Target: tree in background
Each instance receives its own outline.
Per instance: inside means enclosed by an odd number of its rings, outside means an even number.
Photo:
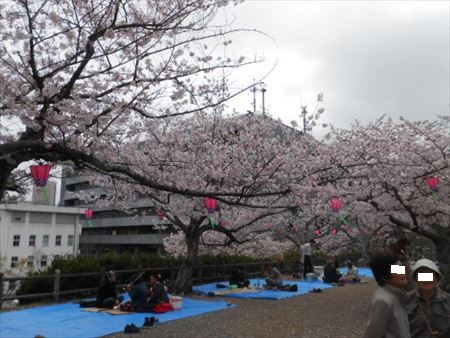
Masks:
[[[398,123],[383,118],[366,126],[356,124],[349,130],[334,131],[333,140],[341,156],[339,160],[346,169],[347,179],[341,181],[340,190],[352,196],[352,200],[370,204],[373,210],[369,214],[374,219],[378,218],[374,213],[383,215],[385,225],[403,228],[430,239],[435,245],[436,257],[444,276],[443,287],[450,290],[450,214],[448,206],[450,194],[449,187],[450,176],[449,163],[450,147],[449,124],[450,120],[447,116],[435,121],[408,121],[403,119]],[[430,177],[439,177],[440,185],[434,193],[427,182]],[[350,167],[351,163],[358,163],[358,166]]]
[[[122,143],[145,131],[146,124],[203,111],[220,111],[223,103],[245,89],[229,92],[226,77],[232,70],[249,63],[242,57],[227,57],[222,48],[230,43],[230,35],[237,31],[229,27],[219,27],[210,24],[218,9],[231,3],[226,0],[98,0],[86,1],[82,0],[14,1],[5,0],[0,2],[0,98],[0,116],[2,123],[0,130],[0,196],[4,195],[6,189],[14,189],[11,173],[23,162],[30,160],[67,161],[106,173],[125,175],[150,187],[178,193],[189,193],[189,188],[178,183],[169,184],[152,180],[132,171],[122,156],[109,156]],[[14,122],[24,131],[18,133],[7,128],[3,121]],[[221,56],[213,56],[220,48]]]
[[[146,135],[140,135],[118,146],[117,152],[123,154],[122,159],[130,164],[133,171],[161,182],[177,183],[216,197],[219,202],[218,207],[208,211],[202,198],[159,191],[123,178],[117,179],[113,176],[100,176],[91,183],[103,187],[107,199],[96,201],[100,205],[104,203],[127,210],[130,201],[149,197],[179,233],[171,237],[166,244],[170,252],[186,252],[186,258],[175,282],[175,292],[190,290],[190,279],[198,257],[200,246],[219,248],[246,243],[254,239],[267,240],[263,235],[271,230],[270,224],[278,222],[281,214],[305,202],[309,193],[319,194],[322,188],[315,183],[326,161],[326,156],[320,156],[321,144],[310,137],[269,118],[251,115],[226,117],[200,113],[188,119],[172,119],[170,123],[148,124]],[[222,197],[230,194],[225,203],[221,203]]]

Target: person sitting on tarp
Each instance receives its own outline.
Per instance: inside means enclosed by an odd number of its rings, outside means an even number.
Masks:
[[[265,287],[270,289],[271,288],[282,289],[283,286],[282,281],[282,276],[279,270],[271,264],[270,263],[267,267],[266,274],[267,278],[265,280],[266,284]]]
[[[103,308],[113,308],[113,306],[120,304],[124,298],[122,295],[117,296],[116,291],[116,276],[114,271],[107,271],[103,276],[100,285],[99,289],[97,290],[96,301],[96,306]]]
[[[334,256],[330,256],[327,261],[326,265],[324,266],[323,277],[323,281],[326,283],[338,283],[341,276],[339,272],[337,262],[335,257]]]
[[[116,290],[116,276],[113,271],[109,271],[104,273],[101,280],[100,285],[97,291],[96,300],[82,300],[80,303],[80,307],[90,307],[111,308],[123,301],[124,297],[121,295],[117,297]]]
[[[131,300],[125,303],[121,303],[118,307],[119,310],[124,311],[135,312],[139,312],[143,309],[147,308],[148,304],[147,300],[148,298],[148,289],[145,281],[150,279],[150,272],[147,270],[143,273],[131,283],[127,285],[128,293]]]
[[[348,269],[344,276],[340,279],[341,282],[348,283],[356,283],[360,280],[358,276],[358,270],[353,264],[351,261],[347,261],[347,265]]]
[[[153,274],[150,278],[150,282],[151,286],[148,293],[149,298],[148,299],[148,310],[151,312],[162,313],[174,310],[172,306],[168,295],[167,290],[162,281],[162,278],[160,274]]]
[[[229,282],[230,286],[235,285],[239,288],[249,287],[250,283],[250,281],[246,279],[246,277],[245,270],[243,266],[239,266],[237,270],[234,270],[231,274]]]

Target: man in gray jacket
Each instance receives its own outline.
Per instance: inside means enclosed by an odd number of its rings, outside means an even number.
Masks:
[[[406,308],[406,304],[408,299],[406,291],[404,289],[408,283],[404,267],[397,256],[393,254],[382,254],[371,260],[370,266],[379,288],[377,289],[369,303],[369,316],[366,328],[365,338],[410,338],[409,323]]]

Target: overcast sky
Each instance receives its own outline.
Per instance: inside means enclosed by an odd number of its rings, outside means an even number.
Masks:
[[[270,1],[248,0],[242,4],[225,9],[227,21],[235,20],[233,27],[257,29],[267,34],[272,38],[257,33],[242,33],[234,37],[233,42],[228,48],[238,55],[253,56],[264,56],[267,61],[263,65],[240,71],[236,86],[254,78],[259,79],[276,64],[275,68],[265,81],[267,85],[266,102],[271,114],[288,123],[298,117],[301,105],[307,105],[311,111],[314,106],[317,93],[323,92],[325,112],[319,123],[331,123],[338,127],[347,127],[355,119],[365,122],[373,121],[384,113],[396,119],[401,115],[410,119],[434,119],[439,115],[449,114],[449,1]],[[252,94],[248,92],[230,104],[240,111],[252,110]],[[258,107],[261,100],[258,96]]]

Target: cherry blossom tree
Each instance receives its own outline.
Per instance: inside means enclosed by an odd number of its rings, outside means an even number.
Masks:
[[[253,62],[240,57],[227,57],[224,48],[231,42],[230,37],[237,30],[226,26],[218,27],[210,23],[220,8],[240,1],[216,0],[32,0],[0,1],[0,117],[2,124],[0,131],[0,197],[11,184],[11,174],[22,162],[30,160],[69,161],[80,166],[94,167],[105,173],[125,174],[144,185],[177,193],[189,193],[189,188],[180,184],[162,184],[131,170],[121,156],[111,157],[109,149],[143,131],[144,126],[149,122],[206,111],[221,111],[224,102],[247,88],[230,92],[226,78],[234,69]],[[22,131],[9,132],[4,125],[5,121],[18,123]]]
[[[398,123],[383,118],[366,126],[356,123],[351,130],[334,131],[333,142],[339,149],[340,161],[346,169],[351,186],[343,184],[341,188],[355,201],[367,203],[379,214],[384,215],[383,223],[388,226],[398,226],[430,239],[435,245],[436,257],[444,276],[443,287],[450,290],[450,241],[449,182],[450,178],[449,173],[450,137],[448,133],[450,120],[448,116],[435,121],[408,121],[403,119]],[[431,177],[439,177],[440,185],[437,192],[433,193],[426,181]],[[350,163],[360,163],[350,168]]]
[[[178,292],[190,290],[190,277],[196,264],[200,247],[230,247],[252,241],[267,242],[266,234],[271,232],[274,224],[280,222],[282,214],[306,203],[308,194],[319,194],[322,187],[316,184],[323,167],[328,168],[326,155],[320,157],[321,145],[311,137],[270,118],[252,115],[224,117],[218,114],[214,115],[200,113],[190,118],[171,119],[170,123],[164,121],[147,123],[147,132],[109,149],[121,153],[122,160],[130,164],[132,170],[160,182],[175,182],[201,192],[205,196],[214,196],[219,202],[219,209],[207,211],[202,198],[153,189],[129,179],[125,176],[99,175],[92,183],[103,188],[107,198],[96,202],[113,205],[126,210],[130,202],[145,197],[152,199],[157,208],[174,228],[175,234],[166,241],[168,252],[185,252],[185,262],[180,269],[173,289]],[[279,248],[284,247],[287,243],[280,243]],[[224,204],[222,196],[228,196]],[[232,192],[239,192],[234,195],[226,195]],[[251,246],[247,244],[247,252]]]

